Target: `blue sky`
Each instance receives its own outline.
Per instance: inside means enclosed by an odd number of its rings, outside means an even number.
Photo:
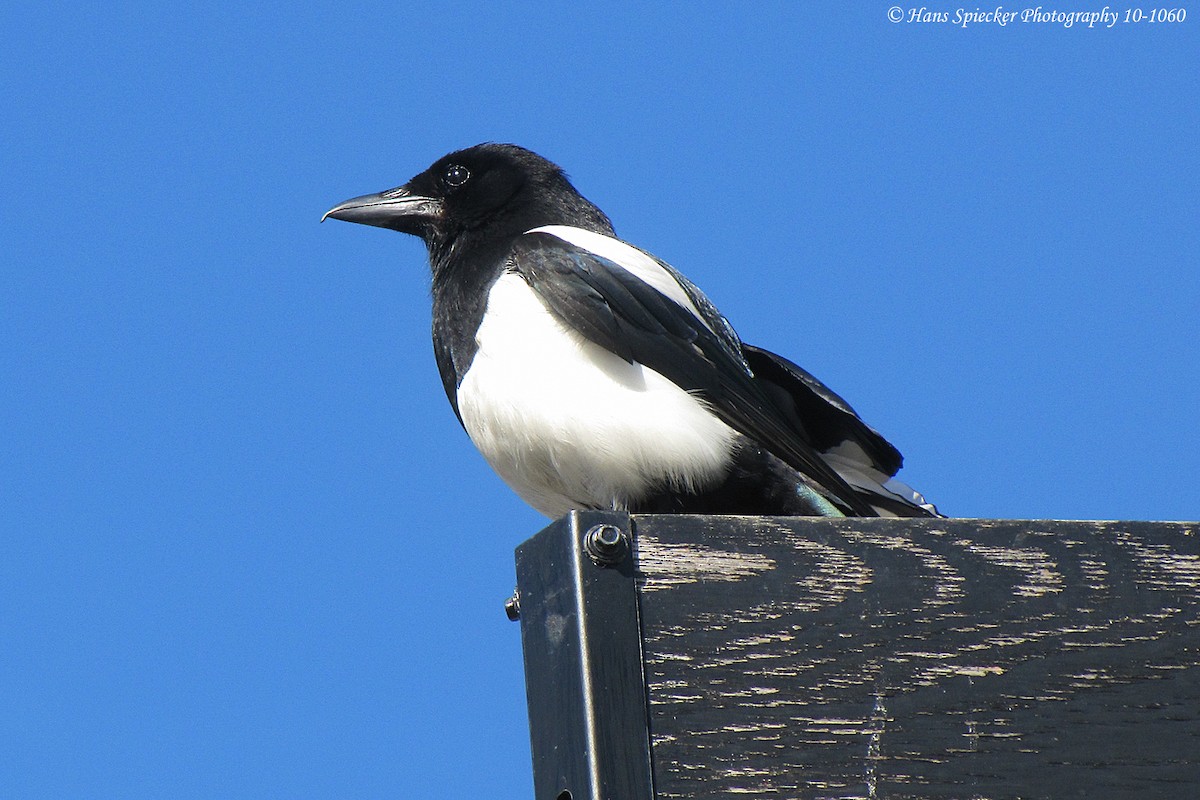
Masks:
[[[522,143],[561,164],[627,239],[671,262],[702,286],[748,341],[780,352],[817,374],[906,453],[905,477],[950,515],[973,517],[1199,519],[1200,277],[1196,220],[1200,218],[1200,21],[1090,29],[1050,23],[970,26],[889,22],[889,2],[576,6],[568,4],[362,5],[10,4],[1,14],[4,269],[0,274],[0,798],[527,797],[532,795],[518,631],[501,612],[514,581],[511,550],[547,522],[508,491],[478,457],[446,404],[430,351],[427,265],[421,243],[388,231],[317,220],[336,201],[399,184],[447,151],[487,140]]]

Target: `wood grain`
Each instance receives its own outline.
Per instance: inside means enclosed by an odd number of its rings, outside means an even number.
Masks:
[[[635,516],[639,595],[657,797],[918,798],[1200,798],[1200,525],[1184,523],[938,520],[821,520],[737,517]]]

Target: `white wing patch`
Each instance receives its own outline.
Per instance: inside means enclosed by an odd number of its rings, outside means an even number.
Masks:
[[[710,326],[681,285],[659,261],[645,252],[621,240],[577,227],[561,225],[549,225],[531,229],[525,233],[547,233],[608,260],[613,261],[656,290],[690,312],[695,318],[711,330]]]
[[[850,486],[871,492],[890,494],[936,514],[936,508],[919,493],[906,484],[874,468],[870,459],[856,442],[846,441],[820,455]],[[876,506],[876,510],[883,516],[892,517],[897,515],[886,509]]]

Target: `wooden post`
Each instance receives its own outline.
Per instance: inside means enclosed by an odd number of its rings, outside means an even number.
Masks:
[[[840,519],[668,516],[580,512],[558,521],[518,549],[518,588],[534,750],[536,800],[634,800],[638,798],[1166,798],[1200,797],[1200,523]]]

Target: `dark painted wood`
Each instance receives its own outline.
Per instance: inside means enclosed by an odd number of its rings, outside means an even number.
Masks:
[[[1200,525],[1188,523],[767,518],[640,516],[634,518],[655,792],[657,798],[1200,798]]]
[[[642,663],[629,515],[579,511],[566,516],[517,548],[518,607],[524,652],[536,800],[649,800],[652,796],[645,682]],[[588,546],[588,534],[601,525],[616,537],[616,547]]]

